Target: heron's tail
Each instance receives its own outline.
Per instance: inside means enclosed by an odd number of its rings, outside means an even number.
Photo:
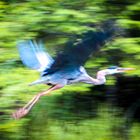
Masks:
[[[41,78],[29,84],[29,86],[31,86],[39,84],[43,84],[47,83],[48,79],[44,77],[45,78]]]

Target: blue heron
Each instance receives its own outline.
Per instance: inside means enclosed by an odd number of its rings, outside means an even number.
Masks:
[[[51,92],[55,90],[59,89],[67,85],[79,82],[82,82],[95,85],[99,85],[103,84],[107,81],[106,80],[105,76],[117,73],[121,73],[127,71],[127,70],[131,70],[134,68],[122,68],[117,66],[113,66],[103,70],[98,71],[97,73],[97,77],[95,78],[92,77],[88,74],[83,66],[89,57],[92,53],[94,54],[100,47],[104,46],[105,42],[112,40],[116,31],[116,27],[114,25],[110,24],[104,24],[104,26],[102,26],[101,30],[97,31],[87,31],[86,33],[82,34],[80,41],[75,42],[71,41],[67,43],[65,48],[64,49],[64,50],[57,54],[56,58],[52,58],[48,52],[44,50],[43,44],[40,42],[29,40],[18,43],[18,48],[21,59],[23,63],[24,64],[28,67],[37,70],[41,73],[40,79],[33,82],[29,85],[44,84],[51,85],[51,87],[46,91],[39,93],[32,98],[23,108],[21,108],[14,113],[13,112],[13,116],[16,120],[26,115],[40,98],[42,96],[47,95]]]

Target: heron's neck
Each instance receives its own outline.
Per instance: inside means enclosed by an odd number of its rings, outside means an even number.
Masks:
[[[100,70],[102,71],[98,71],[97,74],[96,78],[90,77],[88,78],[90,79],[85,82],[87,83],[96,85],[100,85],[105,83],[106,82],[106,78],[104,77],[108,74],[106,74],[106,70]]]
[[[99,85],[102,84],[106,82],[106,77],[104,77],[108,74],[106,74],[106,70],[102,70],[98,72],[97,73],[97,83],[95,84]]]
[[[89,76],[86,72],[84,76],[80,77],[79,77],[76,79],[69,81],[69,85],[70,84],[77,82],[84,82],[89,84],[100,85],[105,83],[106,81],[105,75],[106,76],[107,75],[106,70],[100,70],[102,71],[98,71],[97,74],[96,78],[94,78],[90,76]]]
[[[84,82],[89,84],[100,85],[105,83],[106,81],[105,75],[106,76],[107,75],[106,70],[102,70],[98,72],[97,71],[97,75],[96,78],[90,77],[89,74],[85,80],[81,80]]]

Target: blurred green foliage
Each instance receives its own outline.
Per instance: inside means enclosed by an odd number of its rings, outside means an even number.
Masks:
[[[67,0],[27,0],[21,1],[13,0],[7,1],[2,0],[4,1],[0,1],[0,36],[0,47],[5,48],[10,47],[15,47],[17,42],[24,39],[39,38],[45,38],[47,47],[51,46],[52,47],[56,46],[61,47],[70,37],[68,36],[75,36],[76,34],[80,34],[88,30],[95,28],[95,23],[97,24],[108,19],[113,18],[117,19],[118,25],[124,28],[126,32],[126,37],[122,38],[118,38],[116,41],[111,44],[108,44],[105,49],[101,55],[102,59],[107,59],[101,63],[102,67],[109,65],[115,65],[119,63],[119,65],[126,66],[127,64],[122,62],[123,60],[128,61],[131,65],[136,65],[139,60],[139,50],[140,52],[139,43],[139,34],[140,30],[139,13],[139,8],[140,4],[138,0],[132,1],[108,0],[85,0],[81,1]],[[121,53],[120,59],[114,59],[113,56],[117,52]],[[94,65],[96,62],[96,58],[94,58]],[[139,69],[138,67],[135,68]]]
[[[0,117],[2,123],[0,125],[0,133],[3,140],[12,140],[26,139],[26,133],[27,127],[31,132],[29,139],[56,140],[63,139],[65,134],[65,140],[80,139],[87,140],[91,139],[100,140],[111,140],[118,140],[117,135],[113,133],[113,125],[117,127],[122,124],[123,119],[111,114],[108,110],[106,114],[101,110],[107,108],[99,105],[98,118],[91,120],[80,122],[78,126],[69,123],[65,124],[66,128],[60,126],[59,122],[52,120],[45,120],[42,116],[44,112],[41,109],[40,114],[36,119],[37,110],[28,117],[19,121],[12,120],[9,116],[14,110],[24,104],[36,93],[47,88],[43,84],[35,87],[28,87],[27,84],[37,79],[38,77],[38,72],[30,71],[23,66],[18,55],[16,47],[17,42],[20,40],[36,38],[42,38],[46,41],[46,46],[51,49],[51,53],[55,55],[54,51],[65,44],[69,39],[77,34],[81,34],[86,31],[95,28],[95,24],[100,23],[108,19],[113,18],[117,19],[117,24],[125,29],[125,33],[124,37],[119,37],[111,43],[106,44],[106,46],[86,63],[86,68],[94,68],[93,71],[95,74],[98,69],[102,69],[111,65],[117,65],[125,67],[133,67],[137,69],[129,75],[140,75],[140,69],[139,63],[140,59],[140,46],[139,48],[140,40],[139,34],[140,32],[140,14],[140,4],[139,0],[95,0],[83,0],[79,1],[71,0],[0,0],[0,74],[1,72],[0,81],[0,108],[1,106],[0,114],[2,114]],[[70,90],[73,92],[77,91],[81,92],[85,91],[89,92],[89,85],[81,84],[66,87],[60,91],[55,91],[56,95]],[[130,137],[133,140],[139,140],[139,124],[134,124],[131,130]],[[107,84],[111,84],[114,82],[114,78],[110,77]],[[42,126],[40,125],[39,129],[35,125],[39,126],[40,122],[35,119],[42,120]],[[45,108],[45,105],[41,105],[36,108]],[[51,101],[50,96],[47,101]],[[26,125],[31,123],[31,127]],[[48,131],[53,134],[46,133],[46,131]],[[43,131],[38,132],[40,128]],[[52,100],[52,104],[56,104]],[[111,120],[107,119],[111,117]],[[111,121],[115,121],[114,124]],[[50,108],[51,112],[52,108]],[[49,134],[45,135],[45,133]]]

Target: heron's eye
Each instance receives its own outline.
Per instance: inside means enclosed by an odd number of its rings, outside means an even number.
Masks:
[[[123,69],[122,68],[118,68],[117,71],[123,71]]]

